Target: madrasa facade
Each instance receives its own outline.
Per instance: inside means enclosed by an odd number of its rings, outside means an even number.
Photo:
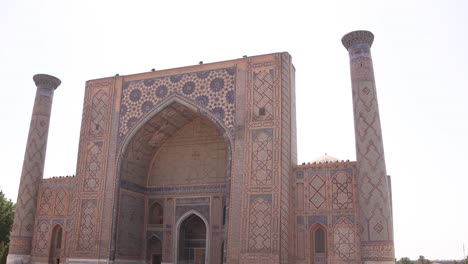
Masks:
[[[76,176],[42,179],[53,94],[61,80],[49,75],[39,74],[33,78],[37,86],[10,243],[7,263],[123,263],[204,263],[209,264],[266,263],[351,263],[382,264],[395,263],[390,179],[386,172],[384,154],[371,51],[374,35],[368,31],[355,31],[344,35],[342,42],[349,54],[355,127],[356,161],[340,161],[327,156],[315,162],[297,165],[295,82],[295,69],[290,55],[285,52],[165,70],[91,80],[86,83]]]

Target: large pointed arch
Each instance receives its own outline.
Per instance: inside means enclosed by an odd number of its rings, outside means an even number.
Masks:
[[[183,97],[177,95],[173,95],[166,100],[162,102],[156,107],[149,112],[142,118],[138,122],[131,130],[128,134],[123,140],[123,142],[120,147],[119,153],[122,153],[125,149],[138,130],[140,130],[149,120],[169,106],[174,103],[178,103],[201,115],[210,119],[218,128],[220,132],[224,137],[228,144],[230,145],[232,141],[232,135],[228,132],[229,130],[220,119],[208,111],[194,104]]]
[[[224,140],[227,150],[226,166],[225,177],[226,175],[225,184],[226,191],[225,204],[229,205],[230,190],[231,182],[232,152],[233,138],[225,126],[216,116],[204,109],[181,97],[174,95],[163,102],[149,112],[134,125],[132,129],[123,140],[119,148],[116,165],[116,180],[114,196],[114,204],[111,241],[111,246],[110,250],[111,254],[110,258],[115,260],[117,249],[117,242],[119,207],[119,202],[123,171],[123,166],[128,152],[134,142],[145,129],[150,129],[149,133],[156,132],[156,130],[150,131],[157,126],[152,127],[148,126],[160,115],[164,115],[166,111],[171,111],[176,108],[185,110],[190,120],[190,115],[200,116],[211,121],[215,126]],[[227,234],[228,223],[229,215],[228,217],[229,208],[226,208],[225,237]],[[168,135],[162,135],[161,142],[167,139]],[[226,237],[223,238],[226,242]],[[148,139],[147,137],[143,142]]]

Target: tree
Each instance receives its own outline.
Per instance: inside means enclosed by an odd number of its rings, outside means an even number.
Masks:
[[[409,259],[410,258],[404,257],[402,258],[396,263],[401,264],[413,264],[414,262]]]
[[[8,253],[10,233],[14,218],[15,206],[11,200],[7,200],[4,195],[0,189],[0,264],[6,263],[6,257]]]
[[[468,255],[463,261],[462,259],[462,263],[464,264],[468,264]]]
[[[425,257],[421,255],[420,255],[418,260],[417,263],[420,264],[430,264],[433,263],[429,260],[425,259]]]

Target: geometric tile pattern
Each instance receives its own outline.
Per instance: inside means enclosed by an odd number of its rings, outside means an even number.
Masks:
[[[254,132],[252,146],[252,185],[259,185],[263,186],[272,184],[273,155],[273,139],[272,135],[271,130],[267,130],[263,131],[258,131]]]
[[[325,207],[326,195],[326,187],[325,182],[319,175],[315,175],[309,183],[309,194],[310,196],[309,201],[312,208],[313,209],[320,209],[324,207]]]
[[[54,194],[52,190],[49,188],[44,188],[41,195],[40,200],[38,215],[48,216],[53,214]]]
[[[345,172],[341,171],[333,175],[332,182],[332,209],[347,209],[353,207],[353,190],[352,179],[350,175]]]
[[[355,112],[356,126],[356,151],[359,175],[358,174],[359,199],[361,203],[361,219],[362,231],[361,240],[367,241],[392,240],[392,235],[389,227],[391,224],[391,216],[388,192],[388,187],[386,179],[386,173],[379,116],[374,84],[371,82],[357,82],[363,84],[359,85],[353,85],[353,96]],[[353,62],[353,68],[359,68],[363,59],[358,59]],[[376,227],[370,222],[380,222],[382,229]],[[361,72],[361,69],[356,70]]]
[[[234,129],[235,81],[235,75],[236,71],[234,67],[211,70],[174,75],[148,79],[124,82],[122,92],[119,129],[119,139],[122,140],[131,130],[141,118],[165,101],[175,95],[182,97],[194,104],[207,111],[212,118],[216,119],[227,128],[230,133]]]
[[[91,123],[88,128],[91,135],[95,135],[103,133],[106,126],[106,119],[108,110],[109,96],[102,89],[92,98],[91,119]]]
[[[353,222],[352,224],[349,219],[345,218],[340,218],[336,224],[334,225],[333,242],[335,256],[336,256],[343,260],[348,260],[354,258],[355,248],[355,234]]]
[[[273,74],[274,70],[270,69],[268,72],[262,71],[253,73],[253,92],[253,100],[255,108],[254,111],[253,120],[258,121],[269,120],[273,120],[273,94],[274,90],[273,81]]]
[[[97,204],[96,200],[83,200],[81,208],[80,230],[78,242],[78,251],[88,251],[92,250],[95,245],[96,239],[95,240],[97,228]]]
[[[280,84],[281,103],[275,104],[275,109],[281,104],[281,137],[282,138],[281,145],[281,163],[282,171],[279,178],[281,179],[280,190],[280,220],[280,263],[287,263],[291,262],[290,257],[293,253],[295,235],[293,221],[294,223],[294,211],[292,208],[294,198],[292,194],[290,183],[292,177],[290,169],[292,165],[297,163],[296,158],[296,151],[295,132],[293,128],[295,125],[294,109],[295,101],[294,91],[295,87],[294,80],[294,71],[290,55],[286,53],[281,53],[281,64],[276,64],[281,67],[281,74],[275,75],[281,75],[280,79],[275,77],[275,83]],[[275,71],[269,71],[272,76]]]
[[[371,242],[368,242],[364,244],[361,244],[361,255],[362,259],[385,260],[394,260],[394,248],[393,241],[375,241]]]
[[[62,216],[66,215],[67,211],[66,210],[66,206],[68,203],[67,195],[66,191],[62,188],[58,188],[60,189],[56,192],[55,199],[54,215],[58,216]]]
[[[269,201],[261,197],[256,199],[252,202],[250,206],[249,229],[249,252],[256,253],[269,253],[271,249],[271,221],[272,217],[270,200]]]
[[[100,174],[102,174],[102,167],[101,163],[102,163],[100,155],[102,150],[103,145],[103,141],[97,141],[93,142],[88,142],[88,158],[86,167],[87,171],[85,175],[84,184],[84,192],[96,192],[99,188],[101,179]]]
[[[34,250],[37,255],[42,256],[46,256],[49,252],[48,241],[49,243],[49,223],[46,221],[41,220],[43,221],[38,221],[38,223],[36,227],[35,238],[35,245]]]

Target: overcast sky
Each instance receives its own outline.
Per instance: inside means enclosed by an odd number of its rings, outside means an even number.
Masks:
[[[296,73],[298,148],[299,162],[309,162],[326,153],[342,159],[355,160],[353,117],[348,55],[340,41],[342,36],[352,30],[367,29],[375,34],[372,50],[383,132],[387,171],[392,177],[396,256],[416,258],[421,255],[434,259],[462,259],[464,242],[468,250],[468,171],[466,165],[468,153],[468,1],[253,1],[125,1],[129,4],[116,1],[4,1],[0,2],[0,76],[3,81],[0,100],[0,137],[3,141],[0,156],[2,168],[0,187],[9,199],[16,200],[31,113],[36,89],[31,77],[37,73],[46,73],[61,78],[62,84],[55,93],[44,177],[75,174],[85,81],[96,78],[145,72],[152,68],[163,69],[197,64],[201,59],[206,63],[268,53],[287,51],[292,55]]]

